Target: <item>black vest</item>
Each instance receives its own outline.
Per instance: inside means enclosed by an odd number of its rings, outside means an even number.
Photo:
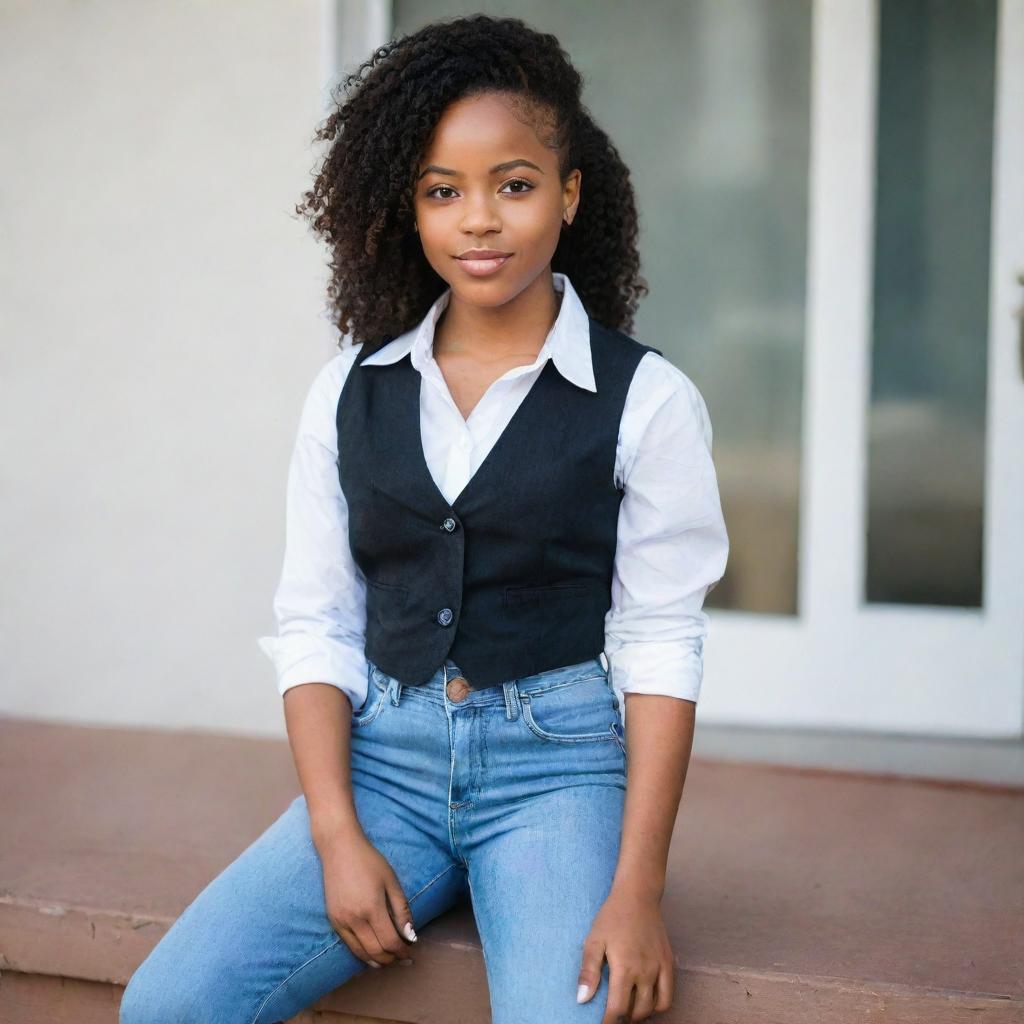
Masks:
[[[550,358],[498,439],[456,500],[450,505],[433,480],[424,455],[420,430],[420,377],[408,354],[394,364],[361,366],[368,353],[359,353],[342,388],[337,411],[340,483],[349,508],[349,540],[354,560],[366,578],[366,658],[408,686],[426,683],[449,657],[476,689],[598,657],[605,645],[604,622],[609,608],[621,492],[613,480],[618,435],[627,393],[640,358],[652,348],[590,319],[590,339],[596,394],[563,378]]]

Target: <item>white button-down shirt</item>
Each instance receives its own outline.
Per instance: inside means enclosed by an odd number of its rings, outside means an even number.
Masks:
[[[668,695],[696,702],[700,693],[708,615],[701,609],[707,593],[724,575],[729,546],[711,454],[712,430],[705,402],[694,383],[667,359],[647,351],[637,366],[621,416],[613,480],[624,492],[619,514],[610,607],[605,619],[605,647],[601,657],[624,709],[626,692]],[[362,345],[348,345],[332,358],[316,376],[303,407],[288,475],[284,565],[273,603],[279,635],[260,637],[257,642],[275,665],[279,693],[304,682],[325,682],[343,689],[356,709],[366,700],[365,578],[354,561],[348,541],[348,508],[339,482],[336,413],[342,387]],[[550,357],[559,373],[581,388],[596,391],[591,359],[588,315],[567,276],[554,272],[554,286],[563,295],[557,317],[534,363],[512,368],[492,383],[466,420],[458,409],[432,353],[434,328],[450,297],[450,288],[439,297],[418,326],[392,340],[363,361],[364,367],[392,363],[411,353],[411,363],[421,375],[420,402],[421,432],[427,466],[447,502],[454,502],[502,432]]]

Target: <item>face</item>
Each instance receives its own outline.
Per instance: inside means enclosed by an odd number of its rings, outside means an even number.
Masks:
[[[559,238],[565,213],[572,220],[578,207],[581,173],[576,168],[564,182],[560,179],[557,152],[543,144],[534,126],[507,96],[491,93],[455,101],[442,115],[420,164],[414,204],[418,231],[425,256],[436,272],[451,286],[454,299],[485,307],[507,303],[548,272]]]

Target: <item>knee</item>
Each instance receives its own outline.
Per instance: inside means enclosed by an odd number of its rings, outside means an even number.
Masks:
[[[203,993],[201,979],[191,976],[187,965],[172,964],[170,957],[162,955],[164,951],[158,946],[131,976],[121,998],[118,1020],[119,1024],[205,1024],[220,1021],[219,1010]]]
[[[118,1024],[155,1024],[159,1021],[169,1022],[183,1020],[168,1004],[175,996],[176,989],[174,985],[160,980],[151,958],[142,963],[131,976],[122,996],[119,1008]]]
[[[171,947],[159,944],[131,976],[120,1000],[118,1024],[242,1024],[250,1019],[241,996],[245,986],[237,973],[213,960],[201,968]]]

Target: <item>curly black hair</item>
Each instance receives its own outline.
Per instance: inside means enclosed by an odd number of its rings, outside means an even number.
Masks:
[[[583,79],[554,35],[537,31],[522,20],[475,14],[434,22],[382,45],[352,73],[344,76],[331,99],[336,108],[317,128],[313,140],[329,144],[312,186],[295,210],[330,247],[329,307],[334,324],[369,353],[418,324],[447,285],[426,260],[414,224],[414,195],[419,161],[443,112],[454,100],[495,91],[511,95],[537,114],[537,124],[553,130],[547,143],[559,151],[562,181],[576,167],[583,173],[578,216],[563,231],[552,260],[552,271],[567,273],[590,317],[605,325],[631,334],[638,299],[648,292],[647,282],[639,276],[638,219],[630,174],[615,147],[581,101]]]

